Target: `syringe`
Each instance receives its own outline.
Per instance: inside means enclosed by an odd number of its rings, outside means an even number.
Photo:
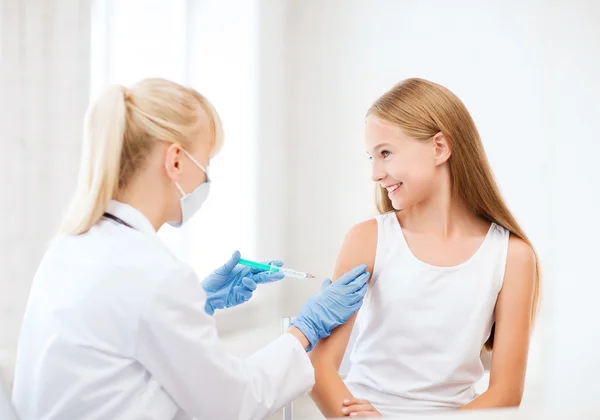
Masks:
[[[288,276],[296,278],[315,278],[314,276],[308,273],[301,272],[294,270],[288,268],[280,267],[274,264],[266,264],[248,260],[244,259],[240,259],[239,264],[258,269],[265,271],[280,272]]]

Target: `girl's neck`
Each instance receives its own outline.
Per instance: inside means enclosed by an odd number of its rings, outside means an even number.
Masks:
[[[417,233],[423,233],[432,234],[442,239],[446,239],[467,233],[479,233],[487,231],[489,224],[479,218],[470,210],[462,199],[452,196],[449,178],[444,182],[440,182],[437,187],[432,190],[430,195],[424,200],[399,212],[398,217],[402,227]]]

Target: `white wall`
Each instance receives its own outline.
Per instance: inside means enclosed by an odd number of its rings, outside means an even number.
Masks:
[[[374,100],[401,79],[420,76],[446,85],[466,103],[478,126],[493,169],[506,200],[538,250],[544,271],[545,301],[532,348],[525,404],[589,399],[597,388],[592,380],[600,374],[596,349],[600,343],[600,329],[582,324],[600,318],[596,297],[600,292],[600,278],[593,264],[600,230],[594,216],[600,212],[597,160],[600,149],[593,126],[599,113],[597,76],[600,72],[600,30],[595,23],[600,16],[598,1],[526,1],[496,2],[456,1],[452,2],[304,0],[288,2],[287,55],[287,189],[286,262],[322,276],[330,275],[343,236],[350,226],[374,214],[371,176],[362,140],[364,113]],[[317,286],[301,288],[289,282],[286,302],[292,314]]]
[[[0,37],[0,128],[2,135],[2,152],[0,156],[0,194],[3,204],[0,208],[1,231],[0,240],[0,374],[9,381],[12,377],[15,346],[31,280],[42,254],[55,231],[73,190],[77,173],[83,115],[88,100],[89,68],[89,8],[87,0],[64,0],[58,1],[36,0],[3,0],[1,4]]]
[[[600,294],[600,276],[597,266],[599,248],[600,228],[597,219],[600,212],[600,188],[597,181],[600,177],[597,159],[600,154],[600,143],[596,137],[597,119],[600,114],[600,84],[597,79],[600,74],[600,28],[597,23],[600,16],[600,2],[565,2],[556,3],[546,9],[545,32],[547,39],[545,44],[546,72],[548,80],[545,96],[549,111],[547,122],[550,144],[554,149],[554,159],[551,164],[551,177],[548,181],[552,191],[551,224],[547,227],[552,239],[551,243],[554,258],[549,265],[553,281],[555,302],[552,341],[553,357],[549,366],[547,397],[550,403],[568,400],[572,404],[583,404],[597,399],[599,389],[600,361],[597,350],[600,345],[600,329],[594,324],[600,317],[600,309],[597,298]]]

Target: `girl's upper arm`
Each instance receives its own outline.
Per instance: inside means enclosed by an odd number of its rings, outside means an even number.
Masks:
[[[374,265],[375,255],[377,240],[377,221],[372,219],[354,226],[350,230],[346,236],[337,259],[332,278],[337,279],[345,273],[358,265],[363,264],[367,264],[367,271],[372,274]],[[348,322],[336,328],[329,337],[319,342],[310,354],[313,364],[325,363],[334,365],[337,371],[341,363],[344,353],[346,349],[356,316],[356,313]]]
[[[511,235],[509,242],[506,267],[503,285],[498,297],[496,305],[496,323],[490,375],[490,389],[497,389],[506,400],[506,405],[518,405],[521,400],[524,384],[530,339],[532,307],[536,278],[536,258],[533,249],[524,241]]]

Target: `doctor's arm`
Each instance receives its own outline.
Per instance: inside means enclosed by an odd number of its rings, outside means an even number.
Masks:
[[[192,417],[200,418],[263,419],[289,401],[309,391],[314,382],[314,371],[304,349],[308,342],[295,327],[247,359],[239,359],[228,354],[218,337],[213,318],[205,313],[206,296],[195,274],[187,268],[185,272],[174,273],[160,284],[147,305],[139,325],[136,354],[139,361],[182,410]]]
[[[344,400],[353,398],[352,394],[345,385],[338,372],[356,319],[356,314],[344,324],[336,328],[330,336],[320,341],[309,355],[315,370],[315,385],[310,395],[313,400],[325,417],[344,417],[342,410]],[[377,237],[377,220],[369,220],[353,227],[348,233],[341,248],[336,264],[333,278],[337,279],[345,272],[357,264],[367,264],[367,271],[372,272],[374,263]]]
[[[509,242],[507,261],[503,285],[497,300],[495,312],[495,332],[490,375],[490,380],[488,389],[470,403],[462,409],[472,409],[520,406],[523,393],[531,330],[531,315],[536,272],[536,260],[534,252],[527,243],[511,235]]]

